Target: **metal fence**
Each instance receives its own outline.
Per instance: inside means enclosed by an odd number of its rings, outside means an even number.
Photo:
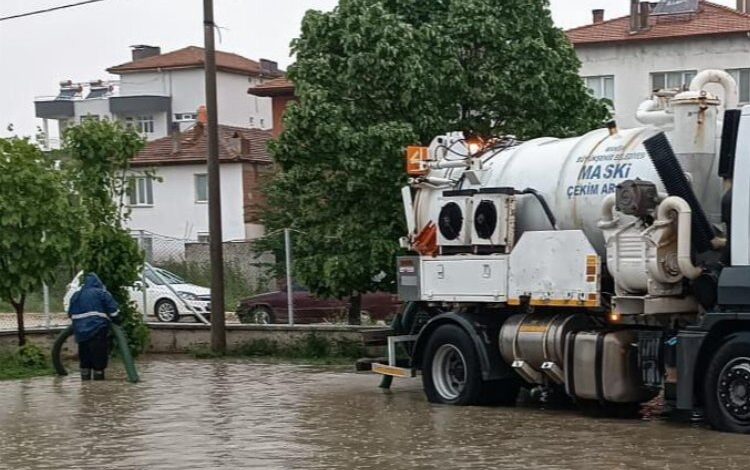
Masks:
[[[210,322],[210,269],[208,245],[207,241],[188,240],[165,236],[145,231],[138,231],[131,234],[144,252],[146,262],[139,281],[129,288],[130,299],[148,322],[165,321]],[[275,289],[275,282],[265,273],[274,260],[273,256],[266,253],[258,253],[250,241],[243,240],[224,243],[225,257],[224,269],[227,322],[238,322],[234,312],[236,305],[243,299],[258,293]],[[25,307],[24,322],[27,328],[67,325],[69,320],[65,312],[65,297],[78,288],[77,272],[70,268],[61,268],[54,283],[28,296]],[[0,302],[0,330],[17,330],[16,317],[12,305]]]

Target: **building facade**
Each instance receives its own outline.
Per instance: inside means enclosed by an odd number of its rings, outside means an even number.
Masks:
[[[204,113],[199,113],[198,122],[188,129],[150,142],[131,162],[129,190],[125,202],[129,206],[130,216],[126,226],[132,231],[185,241],[207,241],[210,235],[208,220],[207,136]],[[257,221],[263,202],[261,186],[263,180],[273,169],[266,147],[271,137],[271,131],[219,125],[219,146],[223,242],[253,239],[263,236],[263,226]]]
[[[634,117],[640,103],[651,97],[654,90],[686,87],[699,70],[719,69],[728,71],[738,83],[741,104],[750,104],[750,17],[747,13],[748,2],[738,1],[738,10],[700,0],[677,2],[688,8],[671,12],[665,7],[676,2],[640,2],[631,0],[631,15],[604,21],[604,10],[593,10],[593,24],[566,31],[581,62],[580,74],[592,94],[598,98],[606,98],[612,102],[616,119],[621,127],[635,127],[640,125]],[[716,94],[722,95],[721,88],[717,87]]]
[[[61,82],[58,94],[51,97],[40,97],[35,102],[36,116],[42,119],[42,128],[47,137],[46,148],[55,148],[55,140],[67,126],[79,123],[87,119],[109,119],[122,121],[138,130],[148,140],[155,140],[168,135],[173,127],[183,130],[195,124],[198,108],[205,103],[204,49],[192,46],[163,54],[157,46],[133,46],[132,61],[106,69],[109,73],[120,76],[118,80],[99,80],[83,83]],[[220,123],[245,128],[270,129],[272,125],[271,100],[246,94],[248,85],[255,86],[283,75],[275,62],[264,59],[257,62],[235,54],[217,51],[217,98]]]

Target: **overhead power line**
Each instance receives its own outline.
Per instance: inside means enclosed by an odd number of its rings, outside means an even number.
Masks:
[[[80,6],[82,5],[100,2],[105,0],[86,0],[75,3],[62,5],[39,10],[32,11],[28,12],[4,17],[0,17],[0,21],[4,21],[14,19],[41,14],[64,9]]]

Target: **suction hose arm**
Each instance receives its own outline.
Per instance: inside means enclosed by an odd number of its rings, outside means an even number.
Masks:
[[[704,70],[696,75],[690,83],[690,91],[702,91],[708,83],[719,83],[723,88],[725,93],[724,104],[724,109],[736,109],[739,103],[739,97],[737,84],[734,78],[729,74],[722,70]]]
[[[672,220],[671,213],[676,211],[677,215],[678,239],[677,255],[678,267],[685,277],[692,280],[698,278],[702,273],[702,269],[697,267],[692,263],[691,254],[691,234],[692,212],[690,207],[686,201],[679,197],[671,196],[665,199],[658,207],[657,216],[660,221],[667,221]]]
[[[614,209],[616,202],[616,194],[610,194],[605,197],[602,203],[601,212],[601,218],[598,224],[599,228],[609,228],[617,222],[617,218],[614,213]]]
[[[645,125],[653,125],[659,127],[672,123],[674,119],[673,115],[665,110],[660,108],[658,101],[654,99],[649,99],[642,102],[637,109],[636,114],[636,120]]]

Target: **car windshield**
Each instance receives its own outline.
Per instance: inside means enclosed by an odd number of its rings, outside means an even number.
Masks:
[[[146,270],[146,277],[149,282],[156,285],[173,284],[186,284],[186,281],[181,278],[175,274],[160,268],[152,268]]]

